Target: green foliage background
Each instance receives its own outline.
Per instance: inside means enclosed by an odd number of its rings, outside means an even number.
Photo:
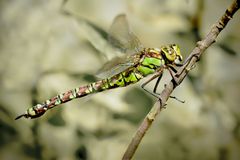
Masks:
[[[33,105],[72,88],[92,82],[97,79],[93,76],[109,58],[116,56],[114,52],[107,49],[107,31],[114,17],[121,13],[125,13],[132,29],[146,47],[158,47],[165,44],[176,43],[181,46],[182,52],[185,58],[194,47],[197,41],[204,36],[223,13],[231,1],[217,0],[208,1],[196,0],[135,0],[129,1],[111,0],[71,0],[63,7],[74,16],[66,16],[61,11],[62,0],[0,0],[0,160],[23,160],[39,159],[50,160],[56,159],[63,160],[75,159],[110,160],[120,159],[141,121],[156,101],[139,87],[142,81],[135,85],[98,94],[86,98],[73,101],[49,111],[43,117],[32,120],[22,119],[14,122],[15,117]],[[217,39],[216,43],[207,50],[200,61],[187,79],[172,94],[187,102],[183,104],[170,99],[166,108],[158,117],[154,124],[144,138],[134,157],[139,160],[153,160],[157,159],[172,160],[186,159],[203,160],[237,160],[240,156],[240,68],[240,44],[240,34],[239,11]],[[169,75],[165,74],[162,84],[166,83],[169,79]],[[149,90],[154,86],[154,82],[148,86]]]

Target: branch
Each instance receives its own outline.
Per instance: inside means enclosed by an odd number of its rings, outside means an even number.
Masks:
[[[240,0],[234,0],[233,2],[228,8],[218,22],[213,25],[210,31],[203,40],[197,42],[196,46],[188,57],[184,66],[180,67],[175,75],[175,80],[172,79],[169,83],[169,84],[165,86],[164,90],[161,92],[158,103],[160,105],[155,105],[144,119],[133,138],[127,149],[124,154],[122,159],[124,160],[128,160],[132,158],[142,139],[156,117],[164,107],[170,95],[173,91],[183,80],[187,75],[190,70],[195,66],[195,64],[199,59],[203,53],[208,47],[214,43],[216,39],[220,32],[224,29],[235,13],[239,8],[240,4]]]

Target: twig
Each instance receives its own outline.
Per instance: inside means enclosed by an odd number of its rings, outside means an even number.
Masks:
[[[206,49],[215,42],[216,39],[220,32],[225,28],[227,24],[232,18],[235,13],[239,8],[240,4],[240,0],[234,0],[233,2],[225,12],[223,16],[220,18],[218,22],[213,25],[210,31],[203,40],[197,42],[196,46],[188,57],[186,61],[190,63],[188,63],[187,64],[177,70],[179,71],[175,74],[176,79],[170,81],[168,85],[166,85],[159,98],[161,103],[159,105],[155,105],[142,122],[128,147],[124,154],[122,159],[125,160],[130,160],[133,156],[141,141],[147,131],[156,117],[164,107],[170,95],[176,87],[181,83],[188,73],[188,71],[192,69],[195,65],[195,64]],[[175,80],[177,83],[177,85],[176,85]]]

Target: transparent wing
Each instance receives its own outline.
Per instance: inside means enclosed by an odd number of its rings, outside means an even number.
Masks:
[[[122,14],[120,14],[114,19],[109,31],[108,38],[109,44],[115,49],[116,49],[122,53],[127,53],[123,56],[114,58],[103,65],[103,67],[98,71],[96,76],[100,78],[105,78],[110,77],[124,71],[125,70],[129,68],[134,66],[138,60],[137,56],[139,52],[143,49],[143,47],[138,38],[130,31],[128,23],[126,17],[126,15]]]
[[[110,28],[108,38],[109,43],[115,48],[117,48],[120,52],[129,54],[133,54],[140,51],[143,47],[138,38],[130,31],[127,19],[126,20],[126,15],[122,14],[119,14],[114,20]]]
[[[102,68],[97,72],[96,76],[99,78],[106,78],[111,77],[124,71],[129,68],[134,66],[139,60],[139,58],[138,57],[133,55],[133,56],[126,55],[121,57],[116,57],[104,64]]]

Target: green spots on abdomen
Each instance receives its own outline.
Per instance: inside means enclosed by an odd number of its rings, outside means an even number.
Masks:
[[[59,97],[63,95],[58,95],[56,100],[54,104],[54,105],[58,105],[62,103],[62,99],[61,101],[62,97]]]
[[[143,76],[140,72],[139,74],[138,71],[136,68],[132,68],[132,69],[126,71],[118,74],[112,77],[107,79],[110,87],[109,88],[125,87],[126,86],[130,84],[133,84],[137,82],[144,77]]]
[[[115,81],[111,81],[114,83],[112,84],[115,84],[120,87],[124,87],[125,86],[125,82],[124,77],[121,73],[117,76],[116,75],[116,80],[114,76],[113,79]],[[110,83],[110,85],[111,85],[111,84]]]
[[[131,83],[135,83],[139,81],[138,80],[142,78],[142,77],[137,76],[136,73],[132,72],[131,73],[127,75],[124,73],[123,73],[125,81],[129,84]]]

